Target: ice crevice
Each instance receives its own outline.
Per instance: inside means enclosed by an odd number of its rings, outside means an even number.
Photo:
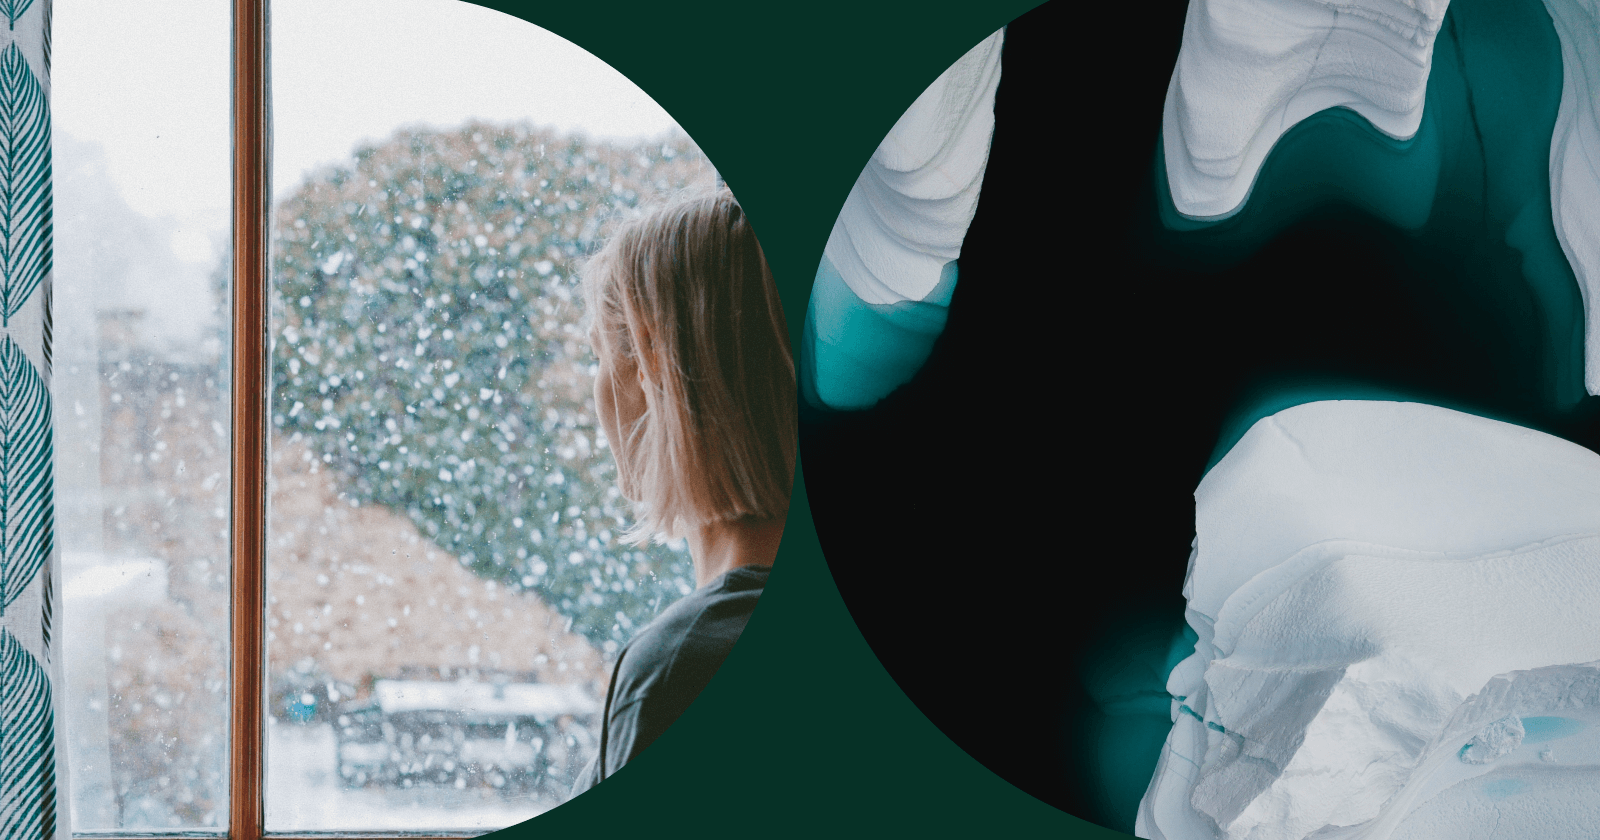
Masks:
[[[1268,155],[1279,139],[1302,120],[1328,108],[1347,107],[1389,137],[1403,141],[1416,135],[1421,122],[1434,45],[1445,18],[1449,0],[1193,0],[1188,7],[1179,55],[1166,95],[1162,126],[1164,167],[1175,210],[1194,220],[1222,220],[1236,213],[1245,203]],[[1549,153],[1551,212],[1557,239],[1578,281],[1585,314],[1585,388],[1591,396],[1600,392],[1600,207],[1600,0],[1543,0],[1561,46],[1562,90]]]
[[[1591,605],[1600,601],[1600,455],[1555,437],[1513,425],[1424,404],[1370,401],[1325,401],[1297,406],[1257,422],[1209,473],[1196,490],[1196,543],[1185,592],[1196,649],[1169,676],[1173,726],[1137,816],[1136,835],[1157,840],[1423,839],[1432,824],[1459,824],[1476,810],[1531,800],[1600,770],[1600,615]],[[1585,836],[1596,802],[1581,797],[1567,805],[1542,801],[1534,837]]]

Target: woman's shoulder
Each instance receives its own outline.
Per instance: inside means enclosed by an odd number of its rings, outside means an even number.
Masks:
[[[633,637],[624,648],[619,666],[619,680],[634,682],[647,673],[656,673],[663,680],[676,671],[700,671],[717,667],[739,637],[763,590],[770,566],[746,566],[732,570],[685,596],[665,609]]]

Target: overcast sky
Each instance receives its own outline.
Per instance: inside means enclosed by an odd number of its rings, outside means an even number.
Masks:
[[[403,125],[453,126],[473,117],[505,122],[520,120],[615,139],[658,135],[675,127],[674,121],[630,81],[582,49],[521,19],[453,0],[273,0],[271,41],[275,194],[284,196],[318,165],[344,159],[362,140],[381,140]],[[76,0],[56,6],[53,24],[52,105],[55,131],[100,144],[106,159],[106,171],[127,203],[139,213],[175,224],[171,246],[181,260],[209,264],[217,258],[216,243],[227,234],[229,192],[229,4],[218,0],[164,0],[160,3],[130,3],[125,0]]]

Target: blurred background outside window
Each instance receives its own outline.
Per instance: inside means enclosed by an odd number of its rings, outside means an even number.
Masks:
[[[634,630],[693,586],[684,546],[628,547],[616,540],[630,519],[591,400],[594,358],[583,337],[576,267],[627,210],[716,178],[698,149],[644,93],[592,56],[532,24],[452,0],[276,0],[272,9],[274,157],[268,638],[267,830],[497,829],[556,805],[591,754],[609,663]],[[229,23],[227,5],[185,0],[152,7],[93,1],[59,6],[54,20],[58,514],[64,560],[74,829],[223,829],[227,816],[228,403]]]

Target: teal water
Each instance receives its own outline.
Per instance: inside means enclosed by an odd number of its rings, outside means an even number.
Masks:
[[[1540,716],[1521,718],[1525,731],[1523,744],[1536,744],[1565,738],[1579,733],[1588,728],[1589,724],[1580,720],[1556,716]]]
[[[923,300],[884,305],[866,303],[850,290],[831,261],[824,255],[815,278],[804,328],[801,378],[804,396],[815,405],[823,405],[836,410],[865,410],[913,378],[927,360],[947,321],[948,308],[958,277],[957,261],[947,263],[934,290]]]
[[[1095,719],[1085,730],[1096,766],[1093,795],[1099,800],[1102,812],[1114,818],[1102,824],[1131,832],[1136,808],[1149,784],[1162,747],[1172,727],[1172,696],[1166,692],[1166,680],[1175,666],[1193,652],[1198,636],[1180,617],[1156,609],[1124,616],[1119,624],[1107,629],[1099,643],[1090,646],[1081,670],[1096,711]],[[1179,712],[1200,718],[1189,706],[1180,704]]]
[[[1525,780],[1518,778],[1495,778],[1483,784],[1483,791],[1490,799],[1501,800],[1523,792],[1529,787]]]

